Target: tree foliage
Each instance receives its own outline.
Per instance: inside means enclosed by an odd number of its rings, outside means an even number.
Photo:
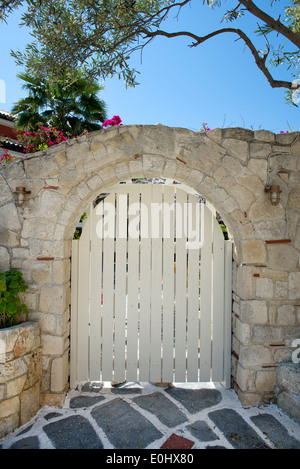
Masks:
[[[288,4],[279,18],[272,16],[272,9],[279,0],[264,0],[259,8],[253,0],[202,0],[203,6],[213,8],[220,17],[222,26],[204,35],[190,31],[167,31],[162,28],[165,19],[176,14],[178,18],[181,10],[196,0],[50,0],[27,0],[27,10],[23,16],[22,23],[30,27],[35,41],[27,46],[25,51],[17,51],[13,53],[17,63],[24,65],[36,76],[53,76],[57,78],[68,65],[72,68],[83,67],[88,76],[105,78],[117,74],[124,79],[127,84],[134,86],[136,82],[136,71],[130,65],[130,57],[133,52],[144,47],[155,37],[162,36],[169,38],[178,37],[187,37],[191,39],[190,47],[197,47],[214,37],[229,33],[238,39],[242,40],[253,56],[256,65],[268,81],[271,87],[285,89],[291,94],[294,88],[300,88],[300,82],[296,82],[300,55],[300,0],[285,0]],[[246,15],[258,22],[258,29],[251,35],[241,28],[237,27],[239,19]],[[12,1],[0,1],[0,18],[5,19],[13,8],[24,2],[16,0]],[[272,73],[279,65],[290,72],[290,79],[275,79]],[[263,41],[264,48],[255,46],[257,37]],[[280,38],[280,45],[271,45],[275,36]]]
[[[28,96],[19,100],[12,109],[12,113],[17,116],[16,123],[17,128],[23,130],[32,131],[36,130],[39,123],[56,127],[66,135],[70,137],[80,134],[85,130],[90,131],[99,130],[102,122],[106,120],[106,106],[103,100],[98,97],[98,93],[104,89],[93,80],[87,78],[79,71],[67,73],[66,70],[63,76],[61,74],[59,79],[49,80],[31,75],[28,73],[21,73],[17,76],[24,81],[23,88],[28,92]]]

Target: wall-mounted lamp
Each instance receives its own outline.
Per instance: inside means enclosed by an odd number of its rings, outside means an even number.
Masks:
[[[15,191],[16,197],[16,204],[18,207],[22,207],[24,204],[25,200],[25,196],[32,193],[30,192],[32,191],[26,191],[25,187],[16,187],[16,193]]]
[[[282,192],[279,185],[267,185],[265,188],[265,192],[268,192],[270,201],[273,206],[278,205],[280,200],[280,193]]]

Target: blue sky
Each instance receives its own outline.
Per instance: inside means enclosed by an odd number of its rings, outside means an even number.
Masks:
[[[122,81],[115,78],[108,80],[104,83],[105,89],[101,96],[107,104],[109,118],[115,114],[120,115],[124,124],[153,124],[160,123],[167,126],[182,127],[198,131],[204,121],[210,128],[223,127],[243,127],[251,129],[265,129],[278,133],[291,127],[295,130],[300,130],[300,109],[285,104],[284,89],[271,89],[266,79],[257,68],[250,53],[241,41],[236,41],[234,34],[226,34],[212,39],[196,48],[188,48],[191,40],[183,38],[157,38],[144,48],[142,59],[138,51],[132,58],[132,65],[141,72],[137,79],[139,86],[127,89]],[[8,24],[0,23],[1,59],[0,79],[6,84],[5,102],[0,102],[0,108],[9,112],[14,102],[26,95],[21,87],[22,83],[15,75],[20,71],[10,54],[11,49],[22,49],[30,40],[29,31],[18,26],[20,14],[16,13],[9,17]],[[202,0],[193,0],[192,7],[184,7],[178,19],[171,18],[163,27],[169,31],[188,30],[202,35],[226,24],[219,25],[220,10],[202,6]],[[238,23],[252,32],[258,26],[246,16]],[[279,69],[274,71],[277,79],[291,79],[290,75]],[[281,13],[287,1],[278,0],[276,4],[276,14]],[[263,49],[265,45],[263,40],[258,40],[254,43]],[[266,1],[257,0],[257,5],[265,6]],[[228,6],[235,2],[227,2]]]

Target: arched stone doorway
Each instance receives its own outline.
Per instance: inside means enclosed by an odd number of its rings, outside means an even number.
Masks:
[[[291,338],[297,335],[297,305],[299,301],[299,244],[297,226],[299,215],[299,162],[300,152],[298,134],[277,135],[264,131],[253,132],[245,129],[217,129],[204,133],[158,125],[154,126],[126,126],[93,133],[61,144],[48,150],[17,159],[1,169],[1,197],[0,201],[1,231],[1,269],[16,268],[21,269],[29,285],[29,291],[24,295],[30,311],[30,318],[40,322],[43,347],[43,362],[42,405],[62,402],[69,385],[70,276],[71,241],[80,216],[96,195],[123,180],[139,177],[162,177],[171,178],[188,185],[206,197],[222,215],[234,240],[233,271],[233,383],[243,404],[257,404],[269,399],[273,392],[276,363],[286,360],[292,354]],[[279,183],[282,190],[281,200],[278,205],[272,206],[264,189],[268,182]],[[17,207],[14,194],[17,185],[32,193],[26,197],[24,207]]]

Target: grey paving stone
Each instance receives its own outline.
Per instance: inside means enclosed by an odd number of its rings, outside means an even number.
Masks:
[[[222,446],[216,445],[211,445],[213,446],[208,446],[204,449],[211,449],[215,450],[216,449],[220,449],[222,450],[226,449],[228,449]]]
[[[46,420],[50,420],[57,417],[61,416],[61,413],[55,412],[49,412],[49,413],[44,416],[44,417]]]
[[[282,449],[300,449],[300,441],[290,436],[287,430],[276,418],[269,414],[265,413],[255,416],[251,417],[251,419],[254,423],[272,442],[277,448]],[[299,437],[300,440],[300,434]]]
[[[40,449],[40,447],[39,440],[37,436],[29,436],[31,437],[22,438],[14,443],[10,447],[9,449]]]
[[[92,409],[91,414],[100,428],[105,432],[109,440],[116,449],[142,449],[147,447],[152,442],[162,437],[163,436],[161,432],[136,410],[120,398],[117,398],[105,404]]]
[[[198,390],[170,387],[165,391],[172,397],[178,401],[191,413],[196,413],[206,408],[216,405],[220,403],[222,399],[222,395],[218,390],[214,389],[198,389]]]
[[[200,420],[187,426],[186,428],[198,441],[203,442],[211,441],[219,439],[219,438],[213,431],[206,422]]]
[[[155,392],[155,393],[138,397],[132,400],[142,408],[150,412],[156,416],[163,424],[169,427],[174,427],[188,420],[187,419],[186,416],[180,411],[176,405],[160,392]]]
[[[48,424],[43,427],[43,429],[53,444],[56,449],[103,449],[103,446],[92,426],[87,419],[79,415],[74,415]]]
[[[112,388],[111,391],[112,394],[120,395],[125,394],[123,395],[132,394],[141,394],[141,389],[139,388],[121,388],[115,387],[117,388]]]
[[[231,445],[236,449],[271,449],[263,441],[250,425],[234,410],[225,408],[225,409],[216,410],[209,413],[208,415],[211,419],[222,432]]]
[[[69,406],[71,409],[89,407],[96,404],[101,401],[105,399],[105,397],[103,396],[90,396],[80,395],[72,398],[71,398]]]
[[[33,426],[33,424],[30,424],[29,426],[19,432],[17,435],[18,436],[22,435],[28,432]]]

